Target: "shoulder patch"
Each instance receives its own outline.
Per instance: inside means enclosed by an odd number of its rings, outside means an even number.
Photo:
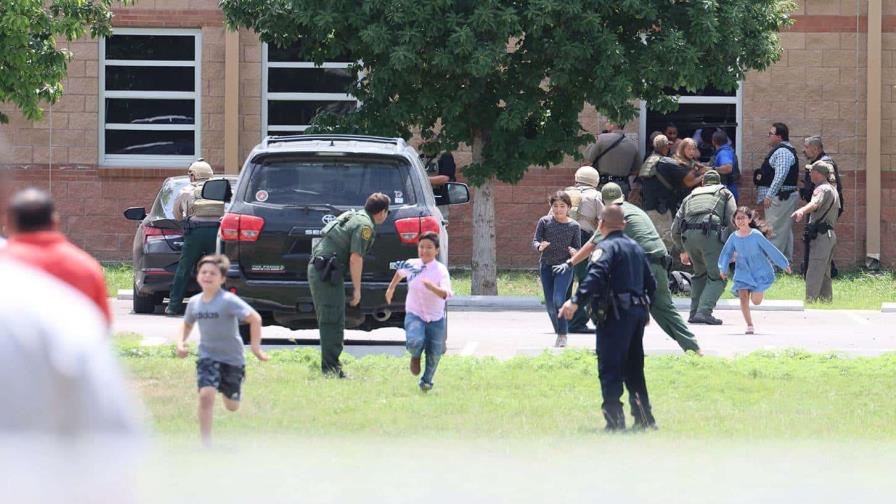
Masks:
[[[373,232],[371,228],[367,226],[363,226],[361,230],[361,236],[363,240],[368,241],[370,240],[373,234]]]
[[[603,248],[597,247],[592,253],[590,257],[590,261],[593,262],[597,262],[602,256],[604,252]]]

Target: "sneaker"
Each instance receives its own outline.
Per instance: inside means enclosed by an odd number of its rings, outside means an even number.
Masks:
[[[422,392],[428,392],[432,390],[433,386],[434,385],[430,383],[420,382],[419,387]]]
[[[754,334],[754,328],[752,325],[748,325],[745,331],[745,334],[750,335]]]
[[[421,359],[418,355],[418,357],[411,357],[410,362],[410,371],[414,376],[418,376],[421,371]]]
[[[567,346],[567,335],[563,334],[562,335],[558,335],[554,346],[558,348],[562,348]]]
[[[171,317],[175,317],[184,315],[185,311],[185,305],[175,306],[169,303],[166,307],[164,311],[164,315]]]
[[[695,323],[694,318],[696,313],[695,312],[691,312],[687,320],[688,323]]]
[[[714,317],[710,314],[698,313],[692,318],[691,323],[699,324],[716,325],[720,325],[724,322],[722,320]]]

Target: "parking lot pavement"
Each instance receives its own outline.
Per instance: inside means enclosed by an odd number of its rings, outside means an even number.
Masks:
[[[725,322],[720,326],[691,325],[706,355],[729,356],[760,350],[775,350],[797,348],[813,352],[835,351],[852,356],[867,356],[896,351],[896,314],[871,311],[830,310],[808,310],[801,312],[754,312],[753,316],[757,334],[745,336],[743,319],[738,311],[717,311],[715,315]],[[468,311],[449,313],[448,353],[452,354],[508,358],[519,355],[533,355],[553,350],[554,337],[546,314],[528,311],[479,312]],[[173,342],[178,335],[181,319],[155,315],[139,315],[131,313],[131,301],[110,300],[115,316],[114,331],[140,334],[146,344],[161,344]],[[390,328],[370,332],[346,331],[346,352],[357,356],[370,353],[403,354],[404,333],[402,329]],[[316,345],[317,332],[312,330],[292,331],[278,327],[265,327],[262,332],[267,347],[278,348],[277,341],[292,347],[291,338],[307,345]],[[652,323],[647,327],[644,345],[648,355],[679,353],[679,346]],[[594,348],[594,334],[570,334],[569,347]]]

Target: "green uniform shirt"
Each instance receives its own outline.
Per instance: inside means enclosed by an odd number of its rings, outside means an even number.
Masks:
[[[312,255],[326,257],[335,254],[338,260],[343,266],[348,267],[350,254],[357,253],[364,257],[372,246],[375,238],[373,219],[364,210],[349,210],[341,215],[322,230],[322,239],[313,247]]]
[[[624,234],[639,244],[644,249],[646,256],[655,258],[667,255],[667,249],[655,227],[647,214],[640,208],[626,201],[620,205],[623,211],[625,223]],[[596,231],[591,240],[595,245],[604,238]]]

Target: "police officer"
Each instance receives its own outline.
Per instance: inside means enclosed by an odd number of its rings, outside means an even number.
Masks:
[[[673,245],[671,237],[671,226],[673,218],[683,196],[683,181],[688,171],[682,168],[669,156],[670,150],[670,143],[665,135],[657,135],[653,141],[653,154],[646,159],[641,168],[639,175],[642,184],[643,200],[643,208],[659,233],[667,249],[671,249]]]
[[[572,206],[569,212],[569,216],[578,222],[581,234],[581,244],[588,242],[596,230],[600,214],[603,209],[603,204],[601,195],[597,188],[599,181],[599,172],[590,166],[582,166],[575,172],[575,185],[564,189],[572,201]],[[573,333],[587,333],[591,331],[587,325],[590,315],[590,306],[582,305],[570,321],[568,332]],[[582,262],[574,266],[574,274],[579,284],[587,277],[588,263]],[[567,298],[571,297],[573,292],[572,283],[567,293]]]
[[[585,154],[585,159],[590,161],[592,166],[600,173],[600,187],[609,182],[613,182],[619,185],[627,196],[630,190],[629,176],[636,175],[641,165],[640,153],[637,144],[631,139],[626,136],[622,127],[611,123],[606,133],[602,133],[597,137],[596,142],[588,147]]]
[[[733,216],[736,210],[736,202],[730,191],[722,184],[720,174],[714,170],[710,170],[703,176],[703,186],[694,190],[683,202],[674,219],[672,229],[672,237],[678,247],[683,250],[680,254],[680,261],[686,265],[692,264],[694,272],[691,284],[691,301],[689,322],[716,325],[722,324],[721,320],[712,316],[712,312],[724,290],[726,281],[721,278],[717,263],[723,246],[733,228]]]
[[[308,279],[319,327],[321,351],[321,369],[325,374],[345,378],[339,359],[343,348],[345,323],[346,299],[344,272],[349,269],[353,291],[350,306],[359,306],[361,297],[361,279],[363,267],[363,258],[373,245],[375,225],[384,223],[389,213],[390,197],[381,193],[374,193],[368,197],[363,210],[350,210],[343,213],[323,228],[321,239],[313,248],[307,271]]]
[[[636,206],[626,201],[620,187],[614,183],[608,183],[601,189],[604,205],[611,206],[617,205],[622,209],[625,222],[624,234],[640,245],[646,255],[657,286],[650,308],[650,314],[662,330],[679,344],[683,350],[702,354],[698,342],[674,306],[669,288],[668,268],[671,264],[671,259],[665,246],[656,229],[645,212]],[[597,244],[604,238],[598,230],[589,242],[585,244],[571,259],[559,267],[567,267],[572,264],[578,264],[586,259],[594,250]]]
[[[796,222],[800,222],[806,214],[810,215],[804,231],[804,240],[807,251],[806,256],[806,301],[832,301],[831,264],[837,239],[834,229],[840,206],[839,194],[829,181],[833,176],[833,167],[828,162],[816,161],[812,166],[810,174],[815,187],[810,202],[792,214]]]
[[[193,266],[204,256],[215,253],[217,235],[221,217],[224,215],[224,202],[202,198],[202,190],[204,183],[214,175],[211,166],[201,158],[189,167],[188,174],[190,182],[178,195],[173,206],[175,220],[181,224],[184,233],[181,254],[169,296],[170,300],[164,314],[171,316],[181,315],[184,311],[183,300],[188,280],[192,275]]]
[[[602,212],[598,230],[604,237],[593,252],[588,275],[573,297],[564,304],[559,315],[571,318],[578,306],[591,300],[592,307],[599,320],[596,332],[596,348],[598,359],[598,369],[603,399],[602,409],[608,432],[625,430],[625,418],[621,401],[623,382],[628,390],[635,429],[655,428],[655,420],[652,414],[643,369],[643,330],[649,319],[648,310],[656,285],[644,252],[635,241],[625,236],[622,231],[625,226],[623,211],[618,205],[609,205]]]

